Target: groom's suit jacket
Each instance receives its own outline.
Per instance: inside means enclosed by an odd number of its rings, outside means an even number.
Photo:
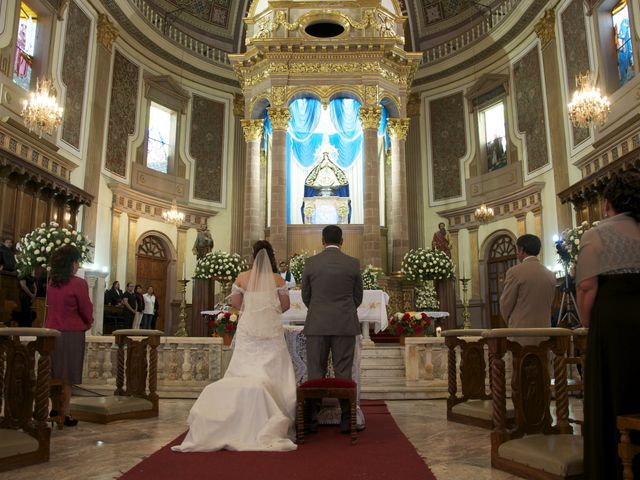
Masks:
[[[361,304],[363,297],[363,285],[359,260],[342,253],[339,248],[329,247],[319,254],[307,259],[302,278],[302,299],[308,309],[304,329],[305,335],[338,335],[343,336],[358,335],[361,331],[357,314],[357,307]]]

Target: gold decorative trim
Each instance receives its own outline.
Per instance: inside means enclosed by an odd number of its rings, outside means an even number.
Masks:
[[[541,18],[534,26],[534,30],[539,39],[541,40],[542,46],[545,46],[555,38],[555,8],[551,8],[546,10]]]
[[[387,126],[390,135],[392,139],[406,140],[410,122],[410,118],[389,118],[387,121]]]
[[[365,88],[365,96],[364,101],[366,105],[378,105],[380,98],[379,91],[380,89],[378,85],[367,85],[363,88]]]
[[[235,95],[234,93],[233,104],[233,112],[234,116],[239,117],[243,117],[244,115],[245,103],[245,99],[244,95],[236,93]]]
[[[97,35],[97,39],[100,45],[101,45],[106,49],[110,51],[113,43],[118,36],[118,29],[115,25],[109,18],[106,14],[98,14]]]
[[[291,116],[290,110],[286,107],[271,107],[267,109],[267,110],[271,126],[273,130],[287,130]]]
[[[359,115],[362,125],[362,129],[378,129],[381,117],[382,108],[378,106],[374,106],[364,107],[365,106],[359,108]]]
[[[287,86],[271,86],[271,104],[274,106],[280,106],[284,105],[287,99],[286,96],[287,90]]]
[[[419,93],[412,93],[408,96],[406,110],[407,108],[407,115],[410,117],[419,117],[421,112],[420,110],[421,106],[421,97]]]
[[[242,119],[240,121],[243,131],[246,142],[256,141],[260,141],[262,137],[263,133],[263,125],[264,121],[261,119]]]

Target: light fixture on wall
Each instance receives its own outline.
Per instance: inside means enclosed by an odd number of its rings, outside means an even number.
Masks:
[[[58,105],[56,99],[56,92],[51,81],[47,79],[42,79],[37,78],[36,91],[29,94],[29,99],[24,101],[23,109],[21,114],[25,125],[30,131],[35,131],[40,138],[44,132],[51,136],[54,130],[62,123],[63,117],[63,108]]]
[[[475,210],[474,215],[477,220],[483,223],[485,223],[493,219],[495,215],[493,208],[487,207],[485,203],[483,203]]]
[[[591,123],[604,124],[610,109],[610,103],[606,96],[601,95],[599,89],[592,85],[590,72],[588,70],[583,74],[576,75],[576,82],[577,90],[574,92],[572,100],[568,105],[568,114],[571,121],[574,126],[582,128],[588,128]]]
[[[178,210],[176,200],[174,199],[170,210],[165,210],[162,212],[162,216],[165,222],[167,223],[176,225],[176,227],[180,226],[185,219],[185,214]]]

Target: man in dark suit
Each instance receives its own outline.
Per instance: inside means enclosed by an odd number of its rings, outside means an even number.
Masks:
[[[306,262],[302,278],[302,299],[308,309],[304,330],[307,340],[307,370],[309,379],[324,378],[327,372],[328,356],[331,351],[334,371],[336,378],[351,379],[355,347],[355,337],[362,332],[356,311],[363,298],[363,287],[359,260],[342,253],[340,249],[343,242],[342,231],[338,226],[330,225],[323,229],[322,240],[325,249],[319,254],[309,258]],[[349,423],[350,409],[348,400],[341,402],[342,417],[340,426],[343,433],[349,433]],[[318,403],[309,402],[309,431],[316,431]]]
[[[551,328],[551,309],[555,294],[556,284],[556,279],[554,274],[538,261],[537,256],[541,249],[541,241],[536,235],[527,234],[518,238],[516,242],[517,254],[521,263],[512,267],[507,271],[503,289],[500,299],[500,307],[501,313],[509,328]],[[515,340],[522,344],[537,344],[541,339],[521,337]]]

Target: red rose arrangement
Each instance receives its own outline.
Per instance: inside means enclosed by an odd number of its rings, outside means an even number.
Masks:
[[[387,329],[392,335],[401,336],[426,336],[434,334],[434,322],[425,312],[398,312],[391,316],[389,320],[389,325]]]
[[[213,336],[233,335],[236,332],[238,319],[238,314],[232,311],[224,311],[226,312],[221,312],[213,319],[209,321],[209,329]]]

